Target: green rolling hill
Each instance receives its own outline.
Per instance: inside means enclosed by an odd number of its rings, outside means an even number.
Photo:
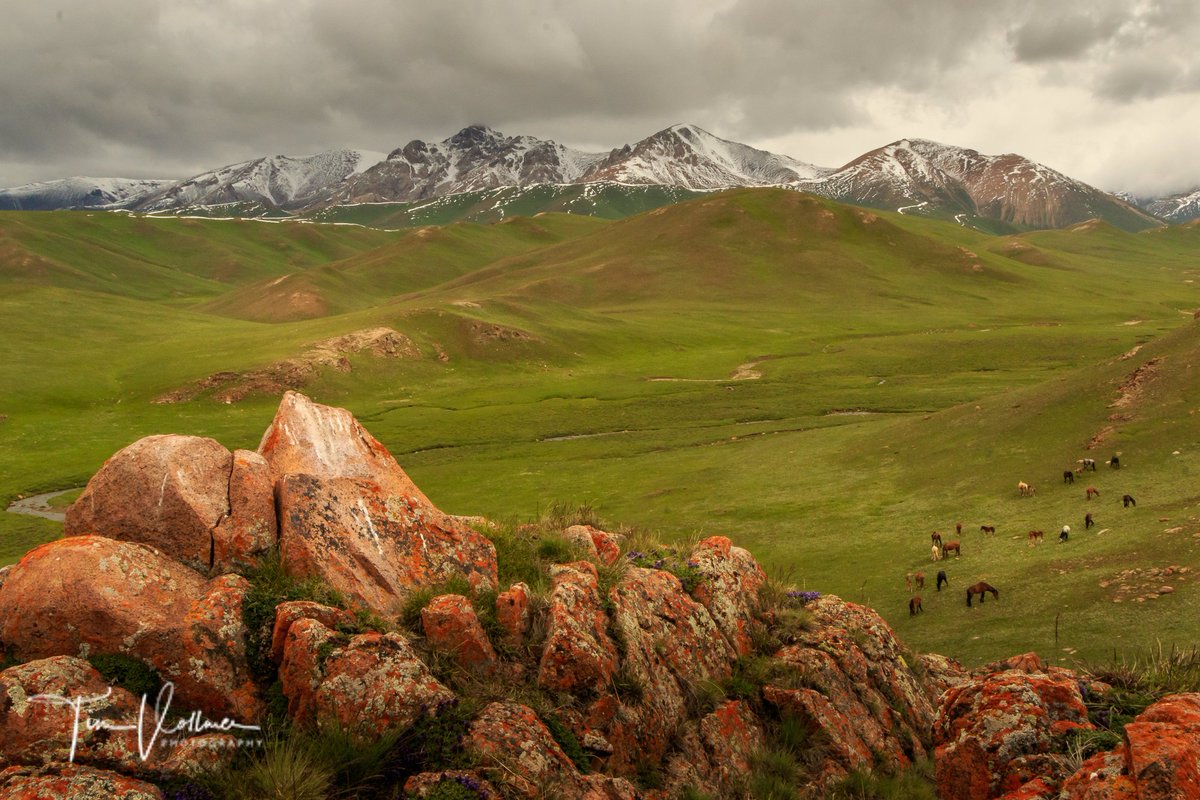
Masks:
[[[349,332],[386,326],[409,338],[420,357],[380,358],[350,351],[348,372],[320,365],[304,380],[311,397],[352,409],[436,503],[452,513],[529,518],[554,503],[591,504],[611,523],[653,528],[667,537],[728,534],[798,585],[872,604],[915,646],[977,662],[1033,648],[1052,658],[1103,658],[1117,649],[1195,641],[1186,622],[1200,612],[1200,459],[1200,322],[1200,228],[1193,225],[1130,234],[1099,223],[996,238],[953,223],[855,208],[789,191],[764,189],[706,195],[613,222],[562,214],[390,232],[345,225],[154,219],[98,214],[0,213],[0,499],[82,483],[116,449],[149,432],[212,435],[230,447],[254,447],[278,400],[269,392],[226,406],[207,390],[185,403],[150,401],[216,373],[254,374]],[[910,621],[903,575],[921,569],[932,579],[928,534],[951,531],[963,522],[963,557],[946,564],[952,591],[924,592],[926,614]],[[12,561],[34,542],[56,535],[54,523],[6,514],[0,516],[0,555]],[[1118,451],[1125,466],[1062,484],[1061,472],[1087,456],[1103,461]],[[1000,603],[968,611],[960,592],[984,577],[1002,590]],[[1025,532],[1045,529],[1046,544],[1028,548]],[[1035,498],[1017,496],[1019,479],[1038,485]],[[1069,544],[1053,544],[1061,524],[1073,526]],[[1140,602],[1166,580],[1176,591]],[[1135,510],[1120,507],[1126,491],[1139,499]],[[1087,509],[1099,526],[1082,530]],[[1191,570],[1163,578],[1167,565]],[[1089,481],[1102,497],[1084,500]]]

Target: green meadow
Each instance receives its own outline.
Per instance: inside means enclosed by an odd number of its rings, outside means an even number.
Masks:
[[[205,395],[174,405],[150,401],[219,371],[248,372],[300,354],[315,342],[367,327],[388,326],[411,338],[422,357],[389,359],[353,354],[349,373],[325,368],[302,389],[315,400],[351,409],[441,509],[507,520],[533,518],[555,505],[591,506],[609,526],[646,529],[669,541],[719,533],[752,550],[773,575],[802,587],[876,607],[914,650],[945,653],[972,665],[1030,650],[1065,664],[1196,642],[1200,605],[1200,325],[1200,225],[1127,233],[1096,221],[1065,230],[994,236],[951,223],[865,210],[783,190],[741,190],[701,197],[615,221],[558,213],[390,232],[348,225],[156,218],[74,212],[0,213],[0,500],[83,484],[110,454],[145,434],[171,432],[211,436],[229,447],[255,448],[279,398],[260,394],[230,406]],[[61,533],[56,523],[0,512],[0,564]],[[952,539],[962,522],[962,558],[930,562],[930,532]],[[905,573],[925,572],[924,614],[910,619]],[[964,588],[981,579],[1000,589],[1000,600],[966,608]],[[1092,457],[1100,467],[1064,485],[1063,472]],[[940,594],[932,586],[940,567],[952,581]],[[1037,486],[1035,497],[1018,496],[1019,480]],[[1044,544],[1028,546],[1030,529],[1044,530]],[[1063,524],[1072,526],[1069,542],[1056,543]],[[1121,470],[1104,465],[1119,452]]]

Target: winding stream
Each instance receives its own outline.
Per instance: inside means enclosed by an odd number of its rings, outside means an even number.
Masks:
[[[73,487],[65,489],[44,493],[14,501],[5,511],[11,513],[24,514],[61,522],[65,521],[65,512],[54,509],[49,504],[50,499],[74,490],[79,487]]]

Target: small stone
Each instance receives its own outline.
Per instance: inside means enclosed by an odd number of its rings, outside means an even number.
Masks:
[[[1173,586],[1167,585],[1163,585],[1158,590],[1158,594],[1163,595],[1173,593],[1175,590]]]

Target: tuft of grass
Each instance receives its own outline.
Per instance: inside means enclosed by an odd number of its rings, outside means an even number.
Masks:
[[[832,800],[937,800],[936,787],[933,778],[933,765],[931,760],[924,760],[904,769],[890,774],[861,769],[852,772],[832,787],[828,796]]]
[[[275,736],[267,740],[262,749],[234,767],[208,775],[204,782],[213,795],[230,800],[260,800],[264,798],[277,798],[289,800],[326,800],[335,780],[335,770],[315,752],[309,740],[297,737]]]
[[[554,739],[575,765],[580,772],[585,774],[589,772],[591,768],[590,759],[573,732],[555,712],[540,714],[541,719]]]
[[[747,794],[754,800],[800,800],[800,789],[806,781],[806,773],[795,752],[775,744],[768,744],[753,751],[750,756],[751,769],[746,786]]]
[[[1070,752],[1071,747],[1083,747],[1088,754],[1104,749],[1105,732],[1119,737],[1126,725],[1161,697],[1171,694],[1200,691],[1200,648],[1177,649],[1173,647],[1164,649],[1161,645],[1154,649],[1113,659],[1106,664],[1085,666],[1080,671],[1093,679],[1109,684],[1112,688],[1103,694],[1093,695],[1087,692],[1086,684],[1081,686],[1090,719],[1100,730],[1097,737],[1072,736],[1061,744],[1063,752]]]
[[[243,601],[242,616],[246,631],[246,651],[251,673],[261,686],[269,686],[276,678],[276,668],[271,656],[271,643],[276,607],[285,601],[308,600],[339,608],[346,608],[346,601],[342,595],[317,578],[298,578],[287,573],[276,550],[261,557],[258,565],[243,572],[251,585]]]

